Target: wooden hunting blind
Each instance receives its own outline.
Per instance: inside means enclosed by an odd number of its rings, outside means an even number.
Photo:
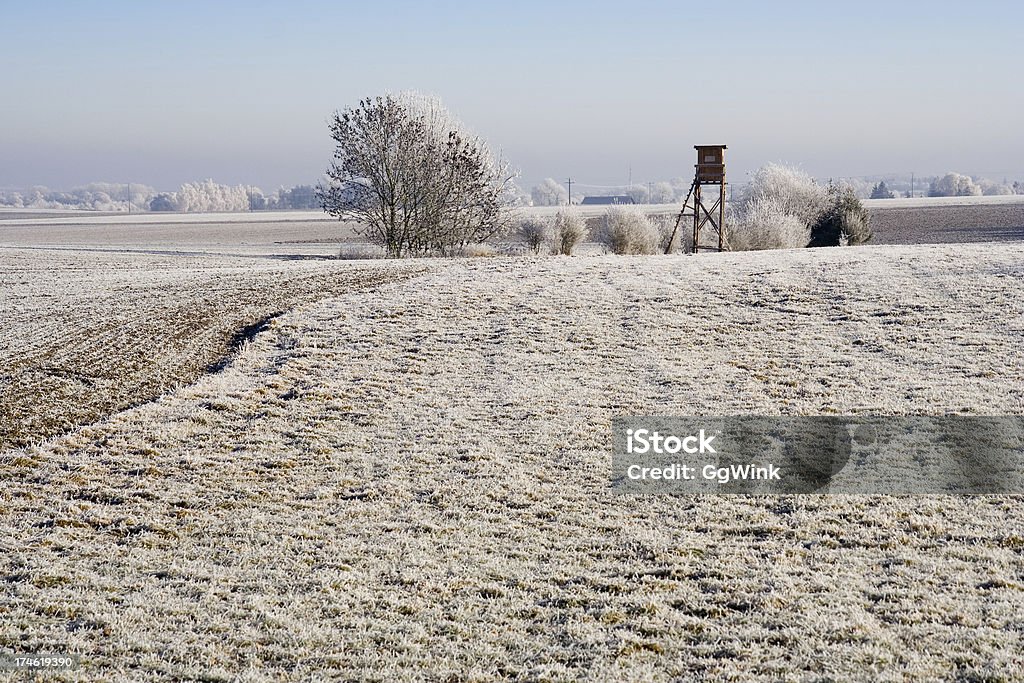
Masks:
[[[724,180],[725,173],[724,158],[724,153],[727,148],[724,144],[716,146],[695,146],[697,153],[696,178],[703,183],[718,183]]]
[[[697,156],[694,179],[682,209],[677,219],[667,253],[671,250],[674,239],[683,218],[692,218],[693,253],[697,253],[701,249],[715,249],[722,252],[725,248],[725,213],[726,191],[725,156],[726,145],[696,145]],[[711,225],[717,235],[717,247],[710,244],[701,244],[701,233],[706,225]],[[718,186],[718,195],[710,209],[704,202],[704,186]]]

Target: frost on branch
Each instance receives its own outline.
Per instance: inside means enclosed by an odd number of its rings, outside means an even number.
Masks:
[[[358,223],[357,232],[383,248],[388,257],[432,254],[457,256],[467,244],[481,243],[511,229],[510,207],[515,199],[514,173],[507,163],[493,154],[484,140],[473,134],[434,97],[409,92],[364,99],[355,107],[336,113],[329,127],[336,145],[333,162],[327,172],[328,182],[318,190],[326,213]]]

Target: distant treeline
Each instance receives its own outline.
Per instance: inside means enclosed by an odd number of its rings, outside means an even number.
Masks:
[[[314,185],[296,185],[289,189],[282,187],[270,195],[253,186],[219,184],[211,180],[183,184],[177,191],[161,192],[142,184],[93,182],[64,192],[39,186],[23,190],[0,190],[0,207],[15,208],[89,210],[107,212],[147,211],[210,212],[281,210],[316,210],[321,208]],[[1017,180],[994,181],[987,178],[951,172],[941,176],[911,176],[907,174],[853,178],[847,177],[833,179],[863,198],[879,198],[941,196],[1024,195],[1024,182]],[[572,203],[577,204],[587,195],[602,194],[629,195],[637,204],[682,202],[691,182],[683,177],[670,180],[605,189],[599,192],[573,191]],[[517,199],[517,204],[539,206],[566,205],[569,199],[568,189],[553,179],[547,178],[529,193],[521,192]],[[733,184],[729,185],[733,200],[744,195],[747,183]]]
[[[283,187],[268,196],[259,188],[241,185],[230,186],[207,181],[185,183],[175,192],[158,192],[153,188],[142,184],[112,183],[91,183],[65,192],[38,186],[23,190],[0,190],[0,207],[16,208],[89,210],[106,212],[149,211],[215,212],[306,209],[321,209],[315,187],[311,185],[298,185],[288,189]]]
[[[818,180],[825,186],[830,180],[849,188],[860,198],[879,198],[945,196],[967,196],[1024,194],[1024,182],[1006,179],[996,181],[980,176],[970,176],[951,172],[941,176],[918,176],[908,173],[858,177],[823,178]],[[689,190],[691,179],[679,177],[666,181],[636,183],[631,186],[607,187],[594,192],[593,188],[573,181],[572,204],[579,204],[585,196],[628,196],[637,204],[657,204],[682,202]],[[570,199],[568,188],[554,178],[547,178],[533,187],[529,193],[520,193],[520,204],[536,206],[555,206],[568,204]],[[731,182],[730,189],[732,199],[742,197],[748,189],[749,182]]]

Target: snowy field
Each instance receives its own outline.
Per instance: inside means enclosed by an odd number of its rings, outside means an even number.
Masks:
[[[319,211],[276,211],[204,214],[159,213],[110,215],[78,212],[59,215],[41,211],[35,217],[28,210],[0,211],[0,247],[19,247],[135,251],[177,254],[211,254],[225,256],[261,256],[279,258],[362,257],[380,254],[357,234],[352,223],[340,223]],[[876,244],[906,244],[1015,241],[1024,240],[1024,196],[1002,196],[865,200],[872,217]],[[679,214],[679,204],[637,205],[647,215],[671,218]],[[531,207],[519,210],[520,215],[552,217],[561,207]],[[606,206],[578,207],[584,215],[595,220],[607,210]],[[515,244],[498,244],[502,248],[515,252]],[[584,248],[585,253],[600,251],[592,245]]]
[[[265,256],[284,257],[334,256],[347,245],[362,243],[350,225],[331,220],[321,212],[268,212],[236,214],[199,214],[96,216],[84,215],[62,218],[18,219],[0,220],[0,247],[13,247],[73,250],[154,252],[183,255],[203,253],[227,256]]]
[[[333,268],[317,267],[317,261],[185,255],[180,250],[163,254],[40,248],[32,249],[0,249],[0,314],[6,333],[0,337],[0,390],[0,449],[38,441],[156,397],[178,385],[191,382],[223,361],[238,338],[258,328],[265,320],[302,303],[380,283],[418,270],[405,264],[381,261],[376,267],[351,268],[338,261]]]
[[[609,493],[610,420],[620,414],[1024,414],[1024,243],[995,245],[895,246],[691,256],[429,260],[399,264],[305,260],[0,249],[7,333],[0,360],[37,368],[92,363],[132,378],[141,359],[187,355],[203,309],[215,320],[243,309],[257,320],[281,310],[216,373],[198,372],[150,400],[52,437],[2,452],[0,502],[0,649],[68,649],[83,655],[83,669],[66,680],[750,680],[1018,680],[1024,665],[1024,501],[1019,497],[629,497]],[[165,347],[162,338],[176,328],[183,341]],[[194,342],[223,355],[223,332],[218,343]]]

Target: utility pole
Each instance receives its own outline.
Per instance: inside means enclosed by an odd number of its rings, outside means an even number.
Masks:
[[[648,180],[647,184],[648,192],[647,200],[648,198],[648,203],[653,203],[652,196],[652,182]]]
[[[129,216],[131,213],[131,196],[130,183],[131,182],[127,183],[127,191],[128,211]]]
[[[572,205],[571,200],[571,192],[572,180],[570,176],[567,181],[568,185],[568,205],[570,206]]]
[[[915,197],[914,196],[914,184],[915,180],[914,173],[912,172],[911,193],[911,198]]]

